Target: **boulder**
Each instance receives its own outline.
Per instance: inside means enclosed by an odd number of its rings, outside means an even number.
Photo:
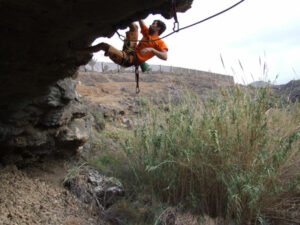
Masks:
[[[88,167],[84,167],[78,170],[76,175],[71,176],[64,181],[64,185],[74,194],[82,201],[88,204],[100,204],[105,209],[112,205],[119,199],[124,196],[125,192],[122,184],[116,178],[103,176],[96,170]]]

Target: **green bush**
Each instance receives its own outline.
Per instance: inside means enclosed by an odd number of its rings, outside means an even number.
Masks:
[[[221,90],[222,98],[210,98],[201,102],[196,96],[186,93],[185,101],[176,105],[167,105],[168,110],[163,110],[158,106],[148,103],[144,107],[145,114],[139,118],[139,126],[134,129],[132,137],[128,137],[121,143],[126,156],[127,163],[138,183],[151,186],[152,192],[163,201],[172,204],[180,203],[197,211],[212,216],[222,216],[227,222],[234,220],[236,224],[268,224],[269,222],[281,224],[299,223],[300,193],[299,189],[300,177],[299,137],[300,133],[300,108],[298,104],[284,106],[272,96],[268,87],[258,89],[255,93],[235,86],[231,91]]]

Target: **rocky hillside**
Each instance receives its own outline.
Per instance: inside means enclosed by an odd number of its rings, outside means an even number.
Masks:
[[[114,107],[120,110],[132,110],[136,107],[134,100],[142,97],[155,98],[157,102],[161,101],[165,102],[171,100],[175,101],[180,97],[179,91],[188,90],[199,95],[200,97],[205,98],[215,93],[219,87],[230,87],[234,85],[233,79],[228,79],[225,75],[223,80],[222,78],[211,76],[187,75],[161,74],[140,74],[140,85],[141,93],[136,96],[135,89],[135,78],[133,73],[111,74],[105,74],[94,72],[80,72],[77,79],[78,83],[77,87],[77,91],[86,98],[89,102],[102,107],[106,106],[109,107]]]
[[[289,101],[296,102],[296,101],[300,102],[300,80],[293,80],[287,83],[288,84],[274,86],[273,89],[279,94],[277,95],[283,97],[287,100],[291,100]]]

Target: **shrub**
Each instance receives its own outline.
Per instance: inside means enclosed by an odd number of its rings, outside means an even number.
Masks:
[[[222,98],[211,98],[201,101],[195,96],[185,92],[185,99],[181,104],[165,106],[170,110],[163,110],[157,106],[147,103],[143,112],[147,112],[139,120],[139,126],[134,129],[134,136],[126,138],[122,145],[129,167],[140,184],[150,185],[153,192],[163,201],[173,204],[181,203],[188,207],[211,216],[222,216],[227,222],[234,220],[236,224],[266,224],[271,221],[278,224],[291,223],[299,223],[300,193],[299,189],[300,177],[299,137],[300,111],[299,104],[281,106],[283,105],[273,98],[268,87],[261,88],[253,93],[236,85],[231,91],[221,90]]]

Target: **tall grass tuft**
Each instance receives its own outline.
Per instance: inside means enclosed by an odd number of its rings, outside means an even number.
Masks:
[[[300,224],[300,153],[300,104],[283,105],[271,96],[271,90],[267,87],[261,88],[256,91],[246,90],[236,85],[232,90],[221,90],[222,98],[209,98],[202,102],[195,96],[186,92],[183,103],[175,105],[169,104],[164,106],[147,103],[144,110],[145,115],[141,117],[132,137],[125,140],[122,145],[132,172],[140,184],[149,185],[155,194],[163,201],[173,204],[181,203],[185,206],[209,215],[224,217],[228,224],[232,220],[237,224],[289,224]]]

